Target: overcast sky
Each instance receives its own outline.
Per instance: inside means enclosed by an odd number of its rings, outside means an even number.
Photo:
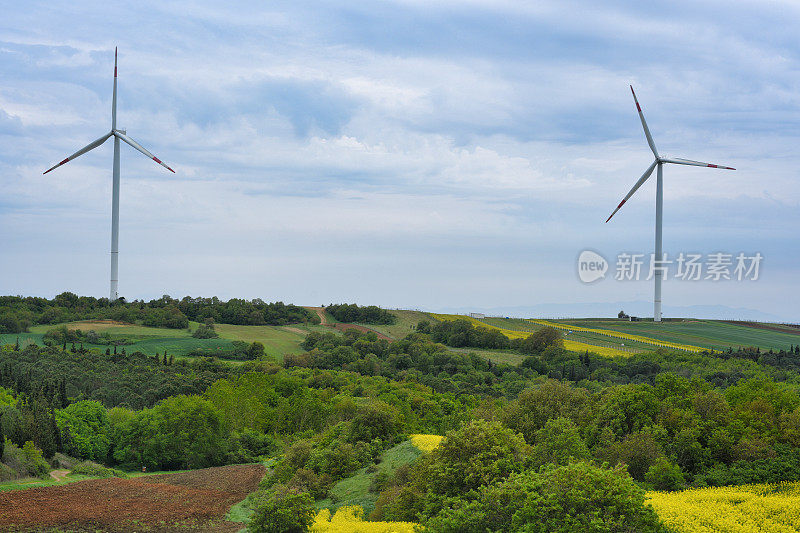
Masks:
[[[652,253],[655,179],[649,180],[607,225],[603,222],[652,161],[628,86],[633,83],[660,153],[737,167],[735,172],[673,165],[665,167],[664,249],[669,253],[760,253],[764,256],[758,281],[668,281],[664,286],[665,306],[718,305],[755,309],[795,321],[800,253],[800,199],[796,155],[800,127],[800,5],[796,2],[570,2],[566,1],[226,2],[224,7],[196,2],[0,2],[0,293],[51,296],[65,290],[97,296],[108,295],[112,142],[44,176],[41,172],[109,130],[114,47],[119,46],[119,126],[177,171],[173,175],[123,144],[119,292],[128,299],[191,295],[255,298],[315,305],[344,301],[403,308],[494,307],[651,299],[653,282],[614,281],[614,263],[619,252]],[[576,258],[583,249],[597,250],[613,264],[605,279],[586,286],[577,277]]]

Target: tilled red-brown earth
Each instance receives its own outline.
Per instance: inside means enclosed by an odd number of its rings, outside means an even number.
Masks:
[[[156,475],[130,479],[111,478],[76,482],[61,486],[37,488],[0,493],[0,529],[7,531],[33,531],[57,528],[78,531],[92,531],[96,530],[125,532],[142,531],[160,532],[193,530],[198,531],[235,532],[243,525],[224,521],[224,517],[231,505],[240,501],[256,489],[265,472],[263,465],[236,465],[198,470],[182,473]]]

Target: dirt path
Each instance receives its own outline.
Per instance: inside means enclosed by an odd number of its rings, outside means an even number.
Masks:
[[[321,322],[319,323],[322,325],[326,325],[330,326],[331,325],[328,321],[326,316],[325,309],[324,307],[309,307],[308,309],[314,310],[319,317]]]
[[[283,326],[282,329],[304,336],[308,333],[307,332],[298,328],[289,326]]]
[[[332,326],[343,332],[351,329],[355,329],[364,333],[375,333],[379,339],[387,340],[391,342],[393,339],[382,333],[376,331],[367,327],[361,325],[346,323],[338,323]]]
[[[60,469],[62,470],[51,470],[50,475],[54,480],[59,481],[63,480],[70,471],[65,469]]]

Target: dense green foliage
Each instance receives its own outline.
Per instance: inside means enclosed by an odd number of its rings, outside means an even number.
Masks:
[[[550,347],[560,347],[562,336],[560,330],[549,326],[541,327],[527,337],[519,339],[510,339],[499,330],[495,328],[477,326],[465,319],[441,321],[432,325],[423,320],[418,324],[417,331],[421,333],[429,333],[433,341],[457,348],[469,347],[487,349],[512,349],[528,355],[540,354]]]
[[[430,330],[431,338],[436,342],[458,348],[467,347],[500,349],[506,349],[510,347],[510,339],[497,329],[472,325],[470,321],[463,319],[452,321],[441,321],[430,327],[423,327],[422,332]]]
[[[105,298],[79,296],[66,291],[51,300],[35,297],[0,296],[0,333],[17,333],[26,331],[29,326],[36,324],[55,324],[80,320],[97,319],[107,319],[130,323],[138,323],[145,326],[179,329],[187,328],[190,320],[202,322],[207,318],[219,323],[249,325],[281,325],[303,322],[319,323],[319,317],[304,308],[280,302],[266,303],[259,299],[251,300],[232,299],[226,302],[216,298],[193,298],[188,296],[178,300],[165,295],[156,300],[127,302],[123,299],[113,302]]]
[[[392,379],[417,381],[441,392],[496,395],[504,393],[514,394],[523,388],[527,377],[536,374],[527,369],[506,365],[498,365],[476,354],[467,354],[451,351],[441,344],[432,343],[424,334],[413,334],[392,343],[377,338],[374,333],[363,334],[350,329],[343,337],[332,333],[310,333],[302,345],[309,353],[285,356],[284,363],[287,367],[339,368],[366,375],[381,375]]]
[[[278,488],[256,494],[254,506],[254,513],[248,525],[247,530],[254,533],[306,533],[313,522],[316,512],[314,505],[314,499],[307,493],[302,493],[292,489]]]
[[[418,325],[416,332],[393,343],[359,331],[310,333],[302,344],[306,353],[285,355],[282,367],[263,358],[263,344],[232,341],[230,350],[214,353],[246,362],[230,364],[209,357],[188,361],[109,349],[107,353],[79,346],[90,335],[55,326],[48,334],[52,347],[5,345],[0,351],[0,442],[4,442],[0,478],[47,473],[47,460],[62,452],[72,456],[87,475],[116,475],[109,467],[129,469],[179,469],[272,459],[272,467],[255,502],[253,531],[301,531],[314,501],[335,505],[343,492],[335,492],[357,472],[376,503],[372,518],[418,521],[433,531],[661,531],[660,523],[643,503],[642,487],[670,490],[686,487],[800,479],[800,349],[764,352],[753,348],[701,354],[657,351],[619,360],[564,350],[557,331],[543,327],[525,339],[511,341],[465,321]],[[174,310],[203,323],[205,337],[217,322],[277,319],[295,310],[258,301],[188,299],[96,306],[65,293],[35,312],[60,307],[76,314],[103,309]],[[441,446],[404,467],[382,468],[379,463],[412,433],[447,434]],[[493,363],[478,353],[460,353],[444,345],[516,350],[527,355],[519,366]],[[18,302],[0,299],[0,303],[14,307]]]
[[[541,471],[529,470],[510,475],[507,479],[480,488],[474,498],[454,498],[440,511],[423,522],[428,532],[435,533],[482,533],[488,531],[536,533],[565,532],[585,533],[625,532],[652,533],[665,531],[654,511],[644,503],[644,491],[633,483],[624,468],[606,469],[587,463],[573,463],[560,467],[550,467]]]
[[[210,360],[191,362],[182,360],[171,365],[164,365],[163,360],[137,353],[109,355],[97,352],[80,352],[63,351],[55,347],[39,347],[31,345],[18,352],[4,347],[0,352],[0,385],[29,396],[44,396],[48,403],[55,395],[60,397],[53,403],[57,407],[66,407],[67,397],[77,400],[88,399],[97,400],[107,407],[122,406],[134,409],[152,406],[158,401],[178,394],[199,394],[215,381],[237,370]]]
[[[540,469],[531,460],[531,450],[520,435],[496,422],[478,421],[471,422],[448,434],[439,447],[416,463],[410,472],[403,473],[400,479],[382,493],[372,517],[399,520],[420,520],[428,531],[447,533],[480,533],[488,531],[539,532],[627,531],[648,532],[663,531],[654,512],[644,504],[644,491],[635,484],[623,466],[615,469],[601,468],[591,463],[566,460],[563,466],[552,464]],[[574,429],[560,419],[556,426],[547,426],[547,435],[561,435]]]
[[[356,304],[332,304],[324,309],[333,316],[337,321],[350,323],[357,322],[371,324],[383,324],[390,325],[396,323],[396,317],[390,312],[375,306],[364,306],[360,307]]]
[[[100,403],[96,401],[85,400],[73,403],[62,409],[56,411],[56,419],[62,435],[62,443],[64,452],[70,456],[104,463],[108,459],[111,443],[110,431],[111,427],[106,408]]]

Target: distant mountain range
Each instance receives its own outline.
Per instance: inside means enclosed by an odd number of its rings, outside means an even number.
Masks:
[[[639,301],[627,301],[625,302],[563,303],[547,303],[524,306],[494,307],[490,308],[472,307],[428,309],[428,311],[457,314],[466,314],[472,312],[484,313],[488,316],[504,316],[526,318],[589,318],[616,317],[620,309],[630,315],[642,317],[653,317],[653,302]],[[664,318],[697,318],[727,320],[743,320],[765,322],[797,322],[797,319],[793,320],[757,310],[745,308],[735,308],[719,305],[665,306],[663,308]]]

